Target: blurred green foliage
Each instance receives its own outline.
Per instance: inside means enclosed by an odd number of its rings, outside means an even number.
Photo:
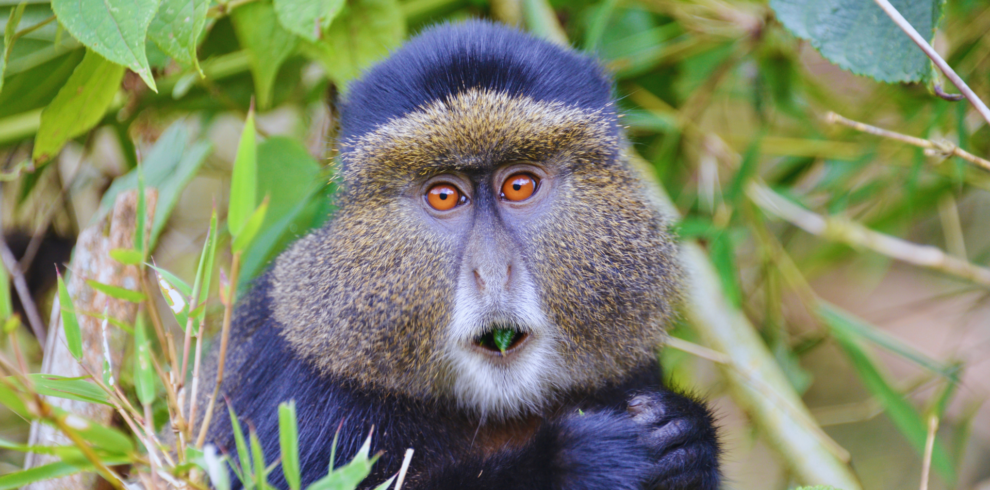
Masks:
[[[0,147],[3,229],[57,230],[71,235],[107,213],[119,193],[144,186],[158,190],[156,215],[134,249],[114,252],[119,262],[138,264],[171,253],[164,239],[182,218],[204,230],[186,259],[160,269],[163,295],[183,301],[173,316],[180,331],[209,317],[214,325],[232,297],[294,239],[325,222],[333,212],[336,103],[354,78],[410,36],[434,23],[493,16],[597,56],[614,76],[616,99],[632,150],[645,158],[685,218],[675,225],[682,239],[704,245],[728,304],[742,311],[757,329],[794,391],[821,405],[840,405],[849,399],[816,401],[813,389],[823,372],[808,360],[828,346],[854,382],[896,427],[909,464],[921,460],[929,437],[928,416],[949,417],[933,445],[932,464],[940,486],[964,485],[990,474],[961,470],[975,409],[949,416],[950,404],[973,404],[986,392],[958,389],[970,364],[988,349],[955,352],[937,359],[869,322],[817,297],[814,282],[844,266],[860,272],[865,283],[877,284],[896,259],[935,270],[942,295],[976,293],[976,303],[987,299],[987,284],[826,235],[813,238],[753,200],[748,190],[754,181],[804,210],[857,223],[871,230],[942,249],[979,271],[990,263],[990,231],[979,218],[987,213],[990,174],[962,159],[832,125],[823,118],[829,112],[984,156],[990,155],[990,127],[964,102],[948,102],[930,93],[940,75],[871,1],[717,0],[527,0],[220,0],[109,2],[54,0],[0,0],[0,16],[5,22],[0,63]],[[984,100],[990,100],[990,2],[983,0],[894,2]],[[147,332],[143,316],[134,327],[107,317],[106,321],[134,335],[135,369],[121,380],[135,405],[167,413],[165,381],[156,382],[152,365],[169,357],[161,341]],[[33,392],[105,403],[90,381],[27,377],[0,386],[0,401],[27,419],[48,420],[25,409]],[[13,488],[31,480],[102,469],[77,449],[57,448],[63,462],[0,477],[0,488]],[[106,427],[82,434],[106,466],[141,459],[131,436]],[[6,277],[0,274],[0,322],[10,326],[4,351],[24,350],[32,367],[38,363],[37,344],[12,316]],[[183,201],[195,199],[194,180],[209,177],[222,181],[212,200],[220,215],[182,216]],[[265,456],[250,448],[257,439],[250,433],[238,441],[241,480],[264,486]],[[667,348],[662,362],[676,384],[696,387],[702,378],[692,356]],[[60,278],[57,287],[70,349],[78,359],[81,345],[71,300]],[[922,381],[895,379],[873,351],[878,348],[916,367]],[[96,191],[98,206],[83,214],[72,196],[48,214],[38,210],[85,186]],[[110,135],[122,165],[114,169],[97,162],[98,135]],[[187,459],[213,477],[224,459],[207,449]],[[360,460],[329,474],[322,488],[373,463],[366,450]],[[283,409],[283,450],[294,448],[294,407]],[[145,295],[95,282],[91,285],[110,296],[141,303]],[[26,421],[9,415],[0,419],[0,429],[26,440]],[[19,464],[22,442],[1,443],[5,462]],[[891,481],[860,474],[866,488],[893,488]],[[85,168],[66,175],[67,146]],[[675,327],[674,336],[697,343],[691,324]],[[877,456],[851,447],[853,462]],[[154,416],[151,424],[159,430],[168,417]],[[854,77],[827,62],[872,78]],[[234,274],[213,280],[217,268]],[[874,80],[920,82],[885,85]],[[299,464],[284,457],[283,468]],[[191,289],[180,277],[195,278]]]

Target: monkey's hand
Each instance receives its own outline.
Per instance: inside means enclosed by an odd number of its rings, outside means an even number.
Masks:
[[[641,427],[641,440],[649,447],[655,462],[649,488],[661,490],[714,490],[718,488],[720,477],[718,466],[719,448],[712,416],[705,406],[687,397],[668,391],[643,393],[632,397],[628,402],[628,411],[633,421]]]

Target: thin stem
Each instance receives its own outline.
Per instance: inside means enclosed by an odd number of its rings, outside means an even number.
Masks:
[[[874,0],[877,4],[919,47],[960,91],[965,98],[973,105],[984,119],[990,124],[990,110],[948,64],[901,14],[888,0]]]
[[[18,39],[39,29],[50,23],[55,21],[56,17],[53,15],[32,26],[26,28],[19,31],[13,35],[11,41],[11,45]],[[10,49],[9,45],[6,49]]]
[[[240,260],[241,252],[234,252],[231,267],[230,290],[226,298],[222,330],[216,382],[215,387],[204,415],[204,419],[195,444],[197,448],[201,448],[204,443],[218,396],[223,378],[226,356],[228,347],[233,306],[236,301],[236,289],[239,278]]]
[[[394,490],[401,490],[404,480],[414,452],[414,448],[408,448],[405,452],[403,461],[397,476],[396,484],[395,485]]]
[[[0,257],[9,274],[12,279],[19,298],[24,309],[29,323],[39,343],[42,350],[44,350],[47,334],[47,330],[39,314],[17,260],[0,233]]]
[[[826,122],[833,124],[840,124],[873,135],[895,140],[945,155],[955,155],[980,167],[985,170],[990,171],[990,161],[972,154],[949,142],[937,142],[898,133],[849,119],[830,111],[825,117]]]
[[[928,429],[924,454],[923,464],[921,476],[920,490],[928,490],[929,479],[936,432],[939,424],[939,420],[937,415],[933,414],[929,417]]]
[[[973,264],[948,254],[934,246],[920,245],[895,237],[871,230],[858,223],[836,217],[826,217],[800,207],[778,194],[762,183],[754,181],[746,186],[746,193],[753,202],[766,212],[781,218],[810,233],[828,238],[855,247],[867,248],[884,255],[915,265],[963,278],[986,287],[990,287],[990,269]]]
[[[194,358],[194,367],[193,371],[189,405],[190,405],[188,418],[189,422],[187,429],[187,435],[191,440],[192,438],[196,420],[197,397],[199,381],[199,376],[202,354],[202,336],[204,325],[201,319],[199,326],[199,330],[196,339],[196,348]]]

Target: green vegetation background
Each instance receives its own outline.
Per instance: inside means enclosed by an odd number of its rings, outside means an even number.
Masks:
[[[434,23],[480,17],[506,20],[599,56],[615,77],[617,99],[634,151],[643,157],[684,218],[676,226],[682,239],[698,241],[718,275],[718,295],[743,312],[816,421],[847,453],[865,489],[918,487],[930,414],[940,419],[930,488],[990,488],[990,412],[982,403],[990,391],[990,283],[978,274],[990,263],[990,173],[950,153],[953,146],[983,157],[990,155],[990,127],[965,101],[949,102],[931,93],[938,80],[925,57],[902,55],[913,46],[897,30],[825,24],[808,12],[833,7],[859,13],[856,1],[603,0],[599,1],[373,0],[187,2],[143,0],[113,15],[123,28],[118,39],[88,28],[102,3],[0,0],[0,18],[6,19],[0,82],[1,215],[5,237],[46,235],[46,243],[71,240],[108,210],[118,192],[138,186],[138,162],[146,185],[159,189],[159,200],[146,249],[157,265],[192,283],[215,205],[223,221],[243,224],[256,206],[269,197],[260,230],[244,249],[239,268],[242,287],[290,242],[325,221],[333,212],[334,97],[346,95],[348,82],[407,38]],[[779,454],[732,397],[732,383],[717,371],[718,357],[692,347],[705,341],[688,321],[672,330],[681,342],[659,354],[673,383],[711,399],[722,420],[727,488],[788,488],[798,483],[787,455]],[[944,7],[938,2],[905,2],[933,36],[936,48],[983,100],[990,100],[990,1],[950,0]],[[231,175],[252,102],[257,123],[256,174],[248,206],[233,206]],[[978,273],[969,276],[929,264],[917,248],[898,255],[849,230],[849,224],[942,250]],[[1,412],[0,475],[21,467],[29,423],[12,411]],[[826,119],[829,112],[940,144],[927,152],[891,138],[860,133]],[[26,323],[5,339],[3,351],[13,359],[15,341],[35,373],[42,360],[38,345]],[[780,212],[780,201],[831,219],[820,236],[807,233],[809,214]],[[219,331],[224,308],[212,290],[204,312],[207,333]],[[222,225],[215,269],[229,269],[231,237]],[[42,318],[48,320],[54,289],[50,283],[36,291]],[[159,429],[169,417],[159,385],[154,418]],[[130,394],[136,381],[126,371],[121,382]]]

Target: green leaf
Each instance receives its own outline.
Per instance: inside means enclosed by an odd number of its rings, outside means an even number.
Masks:
[[[824,301],[820,301],[818,313],[832,329],[841,331],[848,336],[853,336],[865,339],[889,351],[913,362],[956,383],[959,381],[959,369],[955,366],[946,365],[929,357],[899,339],[840,308]]]
[[[308,43],[304,45],[310,57],[317,59],[324,65],[330,78],[341,86],[358,77],[363,70],[384,57],[401,43],[405,35],[406,23],[397,0],[358,0],[347,4],[344,10],[325,31],[323,39],[316,43]]]
[[[97,448],[105,451],[113,455],[126,456],[131,454],[134,450],[134,443],[128,436],[116,429],[102,425],[56,408],[56,413],[61,417],[65,417],[65,423],[79,434],[85,440]]]
[[[141,292],[98,282],[87,278],[86,282],[89,286],[98,291],[102,292],[108,296],[118,299],[135,303],[139,303],[146,300],[148,298]]]
[[[254,116],[254,111],[249,111],[240,139],[231,178],[231,188],[228,209],[227,224],[231,235],[236,238],[240,233],[251,214],[256,210],[257,180],[257,151]]]
[[[86,55],[49,105],[42,111],[40,125],[35,141],[32,157],[35,163],[39,164],[47,162],[57,154],[68,140],[84,133],[94,127],[105,115],[117,92],[124,74],[124,68],[108,61],[92,51],[87,51]]]
[[[0,490],[16,489],[24,487],[31,483],[62,477],[85,471],[92,471],[92,465],[85,465],[77,466],[64,462],[57,462],[34,467],[29,469],[15,472],[0,476]]]
[[[318,40],[322,30],[330,26],[332,21],[340,12],[344,4],[344,0],[274,0],[274,9],[279,21],[284,28],[297,35],[314,42]]]
[[[49,374],[36,373],[28,375],[32,380],[35,389],[39,394],[98,404],[111,405],[105,392],[95,384],[85,381],[90,377],[70,378]]]
[[[63,278],[59,272],[57,281],[59,301],[60,305],[63,329],[64,329],[67,345],[70,352],[77,360],[81,359],[82,353],[81,334],[73,303],[65,285]]]
[[[145,51],[145,42],[150,24],[158,9],[158,0],[52,0],[51,5],[61,25],[76,39],[88,48],[110,61],[137,73],[152,90],[157,91]]]
[[[210,225],[197,268],[197,272],[192,290],[191,298],[195,297],[196,307],[190,314],[195,318],[200,319],[205,311],[205,303],[208,296],[213,271],[213,267],[218,238],[217,214],[214,209],[211,216]]]
[[[250,244],[260,229],[265,217],[267,211],[269,200],[267,196],[255,211],[248,220],[239,234],[235,238],[231,247],[233,252],[240,252],[246,249]]]
[[[493,341],[496,347],[504,354],[515,338],[516,334],[514,330],[506,328],[498,328],[493,331]]]
[[[188,142],[188,132],[185,121],[180,120],[169,126],[147,154],[142,163],[146,186],[157,188],[158,196],[150,237],[147,242],[147,250],[153,250],[159,236],[166,224],[183,190],[196,174],[213,147],[205,141],[198,141],[190,146]],[[122,192],[138,188],[138,173],[135,169],[125,175],[116,179],[104,195],[91,223],[95,223],[106,215],[113,206],[117,196]]]
[[[364,442],[358,452],[349,463],[332,471],[326,476],[308,486],[306,490],[354,490],[370,473],[372,467],[377,460],[379,456],[369,457],[370,449],[371,435],[370,434]]]
[[[118,249],[111,249],[109,252],[110,257],[122,264],[127,265],[136,265],[142,263],[144,258],[144,254],[138,250],[117,248]]]
[[[254,474],[256,487],[260,490],[268,488],[266,464],[260,441],[257,435],[254,431],[251,431],[249,436],[250,440],[250,447],[253,460],[253,466],[255,470]]]
[[[742,299],[742,293],[738,282],[737,273],[737,269],[735,265],[735,242],[732,236],[731,230],[723,230],[712,239],[710,246],[710,254],[712,263],[718,273],[727,300],[733,305],[738,307],[741,303]]]
[[[229,415],[231,422],[231,426],[235,441],[235,445],[237,450],[238,460],[241,466],[240,479],[245,490],[249,490],[254,488],[254,482],[252,478],[253,471],[252,470],[251,458],[242,428],[232,407],[228,406]],[[264,467],[258,470],[263,471]]]
[[[927,438],[927,424],[919,413],[903,395],[891,386],[886,375],[860,342],[859,338],[843,326],[832,323],[835,316],[822,316],[828,324],[833,337],[844,350],[865,386],[884,406],[886,414],[919,454],[923,454]],[[936,438],[932,459],[933,467],[951,486],[956,477],[954,467],[943,447]]]
[[[738,205],[744,194],[743,190],[745,186],[754,175],[756,175],[759,164],[760,149],[763,136],[760,134],[755,137],[744,154],[742,162],[739,169],[734,176],[729,188],[726,193],[726,199],[734,205]]]
[[[397,476],[398,475],[394,475],[387,480],[381,484],[375,487],[374,490],[387,490],[395,480]]]
[[[809,41],[828,60],[856,74],[869,76],[887,83],[928,81],[934,74],[930,60],[891,19],[872,1],[848,0],[771,0],[770,4],[779,20],[796,36]],[[924,38],[931,40],[942,13],[943,0],[890,0],[892,4]]]
[[[282,64],[292,53],[298,44],[298,38],[282,27],[277,20],[272,3],[257,1],[239,7],[233,11],[231,16],[239,43],[250,53],[250,67],[255,86],[259,109],[267,109],[271,102],[272,91],[277,73]]]
[[[286,137],[274,136],[260,143],[257,148],[258,193],[270,197],[269,205],[261,229],[242,256],[240,275],[242,281],[250,281],[273,257],[298,236],[305,233],[318,219],[314,219],[324,196],[318,193],[327,186],[330,179],[321,174],[321,165],[310,156],[306,148],[298,140]]]
[[[3,85],[3,80],[7,62],[9,58],[12,49],[13,39],[20,23],[27,4],[26,2],[22,2],[16,7],[11,10],[5,27],[3,36],[0,40],[0,91],[2,91]]]
[[[206,24],[210,0],[162,0],[157,12],[148,29],[148,38],[163,51],[175,60],[188,66],[194,67],[197,71],[202,72],[199,66],[196,50],[199,38]]]
[[[134,338],[135,345],[134,380],[137,395],[140,402],[145,405],[153,403],[155,399],[156,389],[155,378],[152,365],[151,354],[143,317],[139,312],[134,329],[135,333]]]
[[[298,443],[298,433],[295,401],[290,401],[279,404],[279,432],[283,474],[291,490],[297,490],[301,489]]]

